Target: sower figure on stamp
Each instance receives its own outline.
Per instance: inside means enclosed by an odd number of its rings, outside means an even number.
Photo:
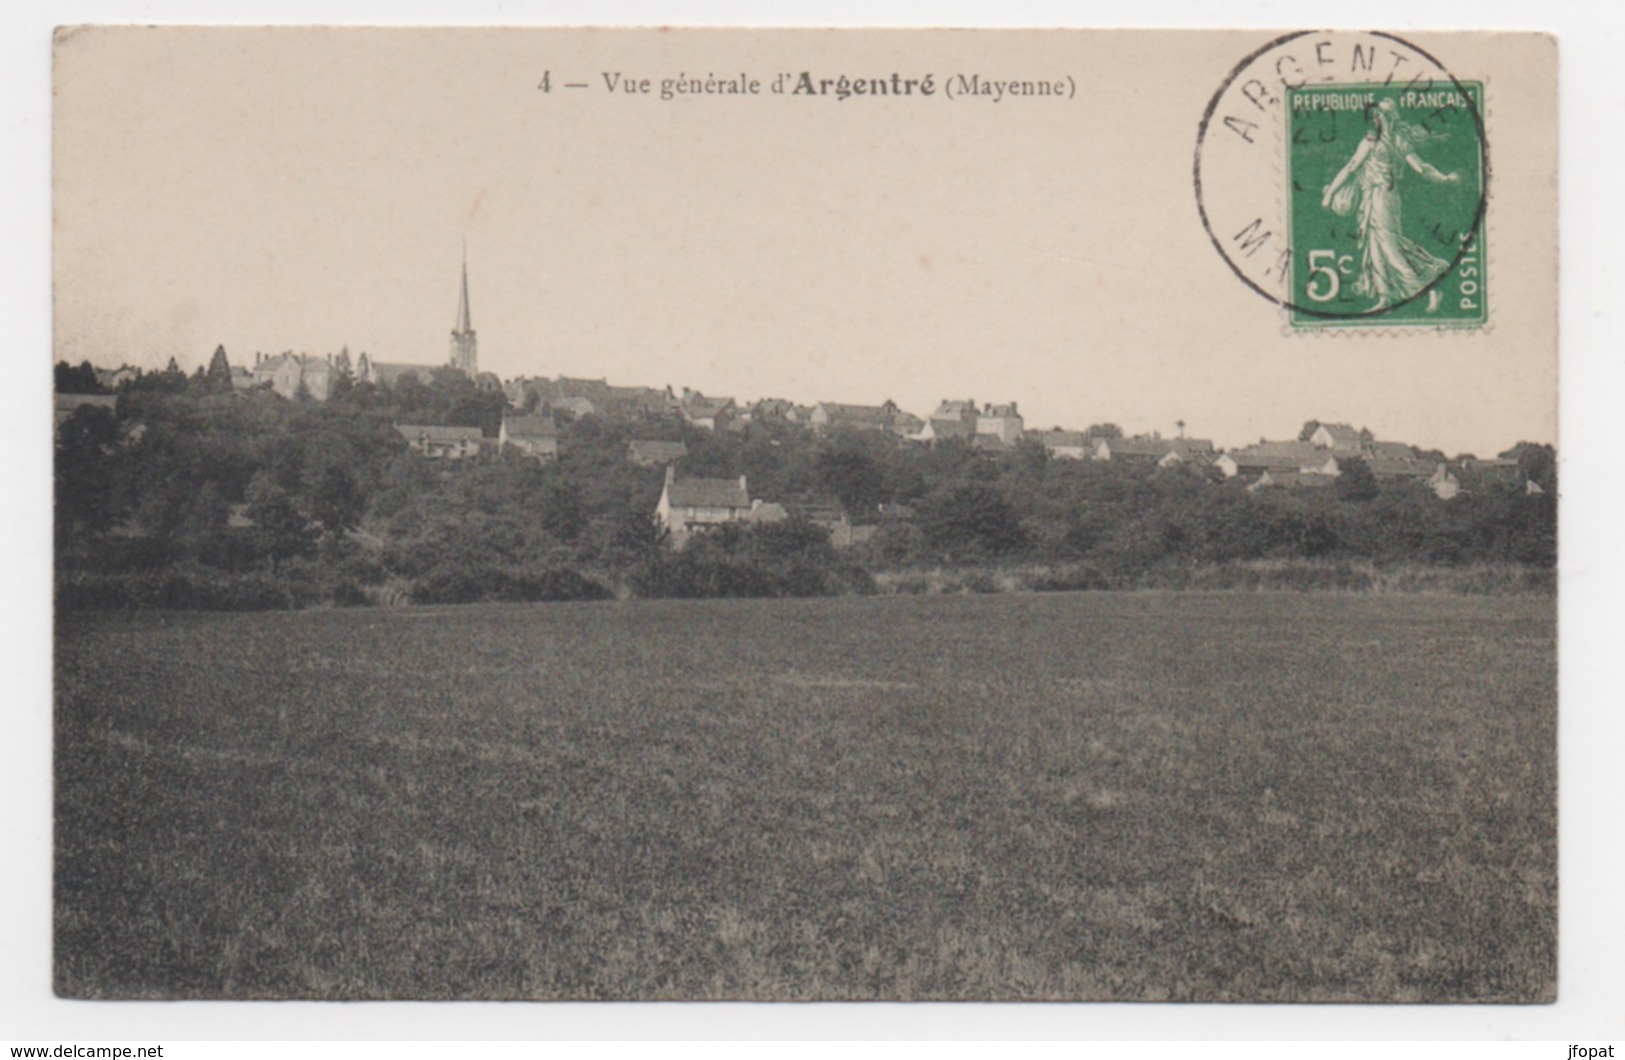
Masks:
[[[1394,101],[1386,99],[1366,111],[1373,127],[1361,141],[1354,154],[1323,191],[1322,205],[1345,217],[1358,205],[1358,235],[1361,271],[1354,288],[1358,294],[1375,299],[1374,308],[1383,308],[1412,298],[1439,277],[1450,265],[1401,233],[1401,199],[1397,185],[1402,162],[1428,181],[1443,184],[1459,183],[1459,173],[1446,174],[1416,156],[1416,146],[1433,137],[1425,128],[1400,121]]]

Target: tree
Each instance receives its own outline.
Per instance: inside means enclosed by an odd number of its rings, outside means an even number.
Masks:
[[[874,511],[886,498],[884,482],[879,466],[860,439],[842,436],[819,452],[814,465],[815,482],[821,491],[837,499],[849,513],[866,513]]]
[[[986,559],[1009,556],[1024,547],[1025,539],[1017,512],[996,484],[977,482],[968,482],[933,493],[922,502],[918,515],[919,525],[927,545],[949,561]]]
[[[1315,433],[1319,430],[1322,425],[1320,421],[1316,419],[1310,419],[1305,422],[1300,430],[1297,440],[1301,442],[1309,442]]]
[[[273,567],[286,559],[310,554],[314,550],[315,539],[308,516],[298,508],[290,494],[268,473],[261,471],[254,476],[247,488],[247,516],[254,524],[257,541],[261,552],[272,560]]]
[[[225,349],[222,344],[216,347],[206,371],[206,389],[212,392],[226,393],[232,391],[232,373]]]
[[[1547,494],[1556,495],[1557,487],[1557,458],[1555,449],[1550,445],[1525,442],[1520,442],[1512,448],[1500,454],[1500,459],[1517,459],[1520,475],[1524,480],[1534,483]]]
[[[1378,496],[1380,489],[1378,481],[1369,463],[1362,459],[1356,459],[1339,464],[1339,474],[1334,483],[1334,488],[1337,496],[1344,500],[1360,502],[1371,500]]]
[[[54,461],[56,524],[59,539],[71,538],[84,534],[102,534],[114,523],[113,456],[118,430],[113,412],[101,407],[85,406],[71,414],[58,429]]]
[[[1111,423],[1090,425],[1085,434],[1092,438],[1120,439],[1124,436],[1122,430],[1118,425]]]
[[[87,360],[76,367],[60,361],[55,364],[54,375],[54,388],[57,393],[86,394],[104,394],[107,390],[100,384],[93,366]]]
[[[324,458],[305,468],[306,492],[312,516],[327,534],[335,536],[358,525],[367,499],[351,469],[339,460]]]

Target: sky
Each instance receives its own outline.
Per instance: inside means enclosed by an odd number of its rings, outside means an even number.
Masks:
[[[946,397],[1018,402],[1029,426],[1078,428],[1111,421],[1130,431],[1210,437],[1223,447],[1294,435],[1307,418],[1369,427],[1380,437],[1483,456],[1524,440],[1555,442],[1555,293],[1550,157],[1510,155],[1500,170],[1491,228],[1515,254],[1490,241],[1492,326],[1487,332],[1317,336],[1290,334],[1279,309],[1238,283],[1202,231],[1190,174],[1197,120],[1226,72],[1268,35],[892,35],[642,33],[548,36],[544,31],[121,30],[70,33],[56,49],[55,357],[192,370],[223,344],[234,363],[251,364],[256,352],[367,352],[379,360],[444,362],[465,244],[481,367],[502,376],[567,374],[735,397],[898,404],[923,416]],[[772,78],[806,69],[816,78],[842,73],[1071,79],[1071,98],[952,102],[936,98],[806,99],[771,95]],[[1523,93],[1510,71],[1491,107],[1492,134],[1538,127],[1551,92]],[[662,78],[711,76],[761,79],[761,95],[658,98]],[[607,92],[604,74],[651,79],[651,96]],[[1467,66],[1497,58],[1456,44]]]

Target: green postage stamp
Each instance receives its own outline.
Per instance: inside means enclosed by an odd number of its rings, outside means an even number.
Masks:
[[[1477,327],[1487,320],[1487,275],[1481,230],[1486,202],[1481,82],[1435,81],[1423,84],[1318,84],[1287,88],[1287,210],[1292,250],[1287,305],[1293,328],[1401,326]]]

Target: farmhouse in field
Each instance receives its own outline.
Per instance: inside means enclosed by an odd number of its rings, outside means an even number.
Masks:
[[[694,534],[707,532],[724,525],[749,520],[752,507],[745,475],[736,478],[703,478],[677,479],[674,467],[667,464],[665,483],[655,513],[658,521],[669,533],[673,549],[683,549]]]

